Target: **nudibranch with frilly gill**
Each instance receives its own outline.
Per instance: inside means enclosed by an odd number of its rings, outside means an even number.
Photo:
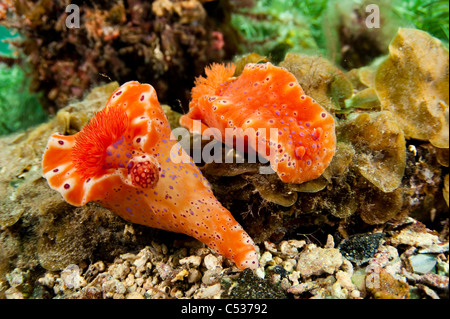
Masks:
[[[172,133],[167,119],[159,103],[155,90],[151,85],[129,81],[113,92],[105,108],[98,112],[82,130],[74,135],[66,136],[55,133],[49,139],[43,158],[43,174],[52,188],[60,193],[68,203],[79,207],[91,201],[99,203],[126,220],[135,223],[174,232],[184,233],[201,241],[218,253],[232,260],[240,269],[249,268],[254,269],[258,267],[257,255],[253,241],[233,217],[230,212],[221,205],[213,194],[209,184],[192,160],[177,142]],[[172,161],[172,155],[182,160]]]
[[[234,135],[236,139],[245,138],[248,148],[256,151],[270,162],[272,168],[284,183],[302,183],[319,177],[330,163],[335,153],[336,141],[334,118],[312,98],[307,96],[293,74],[268,62],[259,64],[251,63],[246,65],[241,75],[234,77],[235,65],[213,64],[205,69],[206,77],[199,76],[191,93],[192,99],[189,106],[189,113],[181,117],[180,123],[191,131],[202,134],[208,128],[218,129],[222,137],[226,137],[228,132],[232,131],[246,132],[246,135],[238,133]],[[268,132],[260,135],[261,129],[275,131],[272,135]],[[200,125],[195,125],[197,121],[201,121]]]

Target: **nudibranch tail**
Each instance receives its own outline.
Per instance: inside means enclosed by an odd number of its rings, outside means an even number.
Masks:
[[[258,264],[254,243],[229,212],[215,198],[209,184],[192,160],[173,137],[166,117],[159,103],[154,89],[149,85],[136,82],[127,82],[113,93],[104,109],[96,114],[87,126],[80,132],[72,136],[53,135],[49,140],[43,158],[43,173],[50,186],[61,193],[67,202],[80,207],[90,201],[95,201],[130,222],[170,231],[184,233],[200,240],[219,253],[233,260],[239,268],[256,268]],[[174,156],[183,161],[175,161]]]

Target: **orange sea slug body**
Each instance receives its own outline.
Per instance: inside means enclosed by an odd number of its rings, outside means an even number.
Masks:
[[[258,64],[251,63],[246,65],[240,77],[233,77],[235,67],[232,63],[227,66],[220,64],[214,64],[206,70],[206,78],[202,77],[197,78],[196,85],[191,92],[192,100],[190,104],[190,111],[180,119],[180,123],[191,130],[195,130],[195,120],[201,121],[199,134],[209,127],[219,129],[224,140],[229,131],[243,131],[252,128],[247,136],[236,134],[236,138],[245,138],[249,146],[270,161],[271,166],[277,173],[282,181],[292,183],[302,183],[319,177],[330,163],[335,151],[336,142],[334,122],[333,117],[310,97],[306,95],[294,76],[284,68],[276,67],[270,63]],[[265,135],[258,133],[258,129],[265,129]],[[276,129],[274,134],[270,134],[269,129]]]
[[[173,137],[167,119],[160,106],[154,89],[149,85],[136,82],[127,82],[113,93],[104,109],[97,113],[87,126],[80,132],[71,136],[52,134],[43,157],[43,173],[50,186],[61,193],[66,201],[76,206],[81,206],[90,201],[98,202],[128,221],[170,231],[184,233],[200,240],[219,253],[233,260],[240,269],[248,267],[253,269],[258,266],[257,257],[253,241],[232,216],[215,198],[208,183],[199,170]],[[172,161],[173,157],[182,158],[183,162]]]

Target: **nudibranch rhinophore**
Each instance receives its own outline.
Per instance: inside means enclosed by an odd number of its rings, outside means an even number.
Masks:
[[[129,81],[116,90],[109,99],[105,108],[95,114],[89,123],[78,134],[66,136],[55,133],[49,139],[43,158],[43,174],[51,187],[61,193],[65,200],[72,205],[81,206],[91,201],[99,203],[130,222],[165,230],[187,234],[201,241],[215,251],[232,260],[240,269],[249,268],[254,269],[258,267],[258,261],[254,243],[228,210],[223,207],[214,196],[208,183],[192,160],[177,142],[172,133],[166,117],[158,101],[156,93],[152,86]]]
[[[246,132],[246,134],[236,133],[234,139],[244,138],[249,149],[253,149],[269,161],[272,168],[284,183],[302,183],[319,177],[331,161],[335,152],[336,142],[334,118],[313,99],[305,94],[294,75],[283,68],[274,66],[270,62],[259,64],[249,63],[245,67],[241,75],[234,78],[235,65],[213,64],[205,69],[206,77],[198,77],[191,93],[192,99],[189,106],[189,113],[181,117],[180,124],[197,133],[202,133],[208,128],[218,129],[224,138],[234,132]],[[200,125],[195,126],[195,120],[201,121]],[[262,129],[266,130],[265,134],[258,133]],[[275,133],[270,134],[271,128]]]

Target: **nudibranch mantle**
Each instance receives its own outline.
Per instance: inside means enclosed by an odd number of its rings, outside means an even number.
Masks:
[[[76,135],[66,136],[55,133],[49,139],[42,161],[43,174],[51,187],[59,192],[69,204],[81,206],[91,201],[99,203],[130,222],[175,232],[184,233],[201,241],[217,252],[234,261],[239,268],[258,268],[257,255],[253,241],[232,216],[230,212],[219,203],[213,194],[209,184],[192,160],[177,142],[172,133],[166,117],[158,101],[156,93],[152,86],[132,81],[126,83],[113,92],[104,109],[98,112],[86,127]],[[171,155],[175,155],[183,161],[172,161]]]
[[[196,133],[202,134],[208,128],[218,129],[223,137],[227,137],[227,131],[244,131],[250,128],[255,132],[261,129],[275,129],[277,136],[271,136],[268,131],[263,138],[258,137],[258,132],[251,136],[247,135],[248,147],[256,151],[270,161],[271,166],[283,182],[290,183],[302,183],[319,177],[330,163],[335,152],[336,144],[335,127],[333,117],[313,99],[305,94],[294,75],[283,68],[274,66],[269,62],[260,64],[248,63],[240,76],[234,78],[235,65],[213,64],[205,69],[206,77],[198,77],[191,93],[192,99],[189,106],[189,113],[181,117],[180,124],[188,128],[191,132],[196,131],[195,127],[200,127],[201,131]],[[201,125],[194,125],[196,120],[201,121]],[[242,138],[236,133],[236,138]]]

